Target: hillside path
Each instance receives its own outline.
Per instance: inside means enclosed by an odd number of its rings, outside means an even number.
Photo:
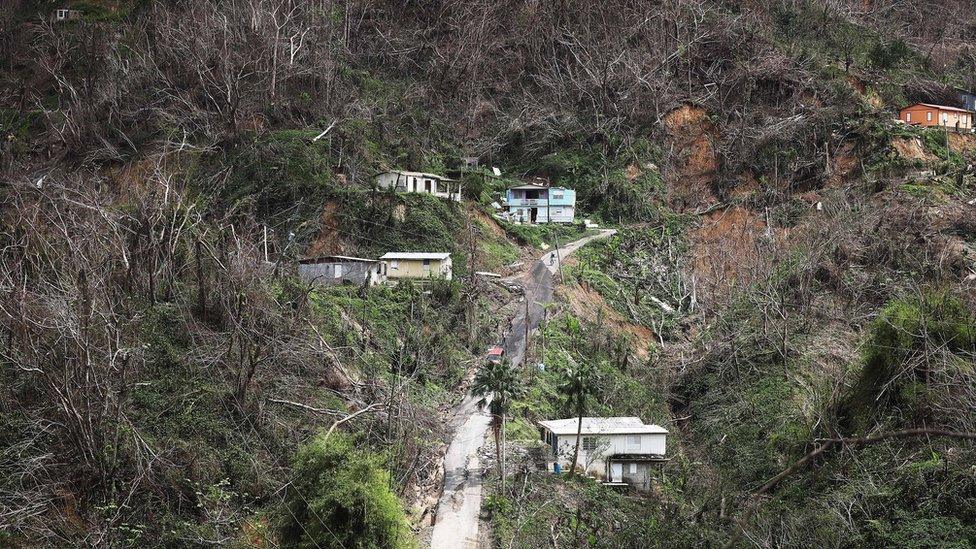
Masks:
[[[462,418],[463,423],[458,427],[444,458],[444,487],[438,503],[431,539],[431,549],[477,548],[482,491],[482,467],[478,453],[483,445],[490,420],[489,415],[477,407],[478,398],[468,394],[455,411],[455,417]],[[543,312],[543,306],[553,301],[553,276],[559,268],[559,260],[550,263],[551,252],[547,252],[515,281],[525,288],[526,297],[529,301],[528,321],[530,331],[538,328]],[[508,358],[515,364],[521,363],[525,350],[525,309],[522,307],[502,345]],[[617,230],[605,229],[598,233],[561,246],[558,255],[563,260],[588,242],[612,236]]]

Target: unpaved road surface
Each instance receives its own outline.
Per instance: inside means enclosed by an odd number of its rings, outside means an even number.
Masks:
[[[478,453],[483,444],[490,421],[489,415],[478,408],[476,398],[467,394],[455,412],[457,417],[466,418],[457,430],[444,458],[444,488],[438,503],[431,539],[432,549],[472,549],[478,547],[478,533],[482,491],[482,465]],[[553,301],[553,277],[559,267],[559,260],[551,261],[551,251],[547,253],[531,265],[531,270],[521,276],[517,282],[523,285],[529,302],[528,323],[530,331],[538,328],[543,312],[543,305]],[[525,350],[525,311],[524,306],[515,320],[503,345],[507,357],[515,364],[521,363]],[[609,229],[562,246],[558,255],[563,260],[585,244],[593,240],[612,236],[617,231]]]

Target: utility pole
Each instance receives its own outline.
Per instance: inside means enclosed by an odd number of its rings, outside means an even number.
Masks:
[[[527,359],[529,352],[530,323],[529,314],[529,298],[527,288],[523,288],[523,293],[525,304],[524,328],[525,332],[524,339],[523,364],[523,368],[526,368],[527,364]]]
[[[555,235],[552,228],[551,201],[551,182],[548,178],[546,181],[547,221],[549,228],[550,236],[555,245],[555,250],[557,261],[558,279],[562,280],[561,258],[560,253],[558,235]]]
[[[476,297],[475,265],[476,251],[476,243],[473,226],[470,217],[466,217],[469,231],[469,269],[470,271],[467,310],[468,330],[468,342],[469,346],[474,344],[475,335],[475,312],[474,301]]]

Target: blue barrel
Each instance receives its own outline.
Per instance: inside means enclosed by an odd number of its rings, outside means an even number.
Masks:
[[[554,471],[556,474],[560,474],[561,472],[561,467],[560,463],[556,462],[554,464]]]

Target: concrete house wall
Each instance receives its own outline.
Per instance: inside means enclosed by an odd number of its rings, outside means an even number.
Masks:
[[[378,188],[395,190],[396,192],[413,193],[424,193],[459,202],[461,201],[461,186],[459,182],[433,174],[429,174],[417,172],[407,172],[391,171],[376,175],[375,181]]]
[[[386,280],[386,263],[379,261],[338,260],[310,261],[300,262],[298,269],[300,275],[305,279],[316,283],[328,285],[349,284],[366,284],[371,286],[379,284]]]
[[[605,457],[617,454],[649,454],[664,455],[666,450],[666,434],[656,434],[627,435],[623,434],[603,435],[583,435],[580,447],[580,453],[577,463],[580,468],[585,468],[588,474],[601,478],[606,478],[607,461]],[[568,470],[574,453],[576,439],[575,435],[551,435],[554,440],[553,445],[554,454],[562,465]],[[596,448],[590,449],[584,449],[584,439],[591,439]],[[634,444],[632,438],[639,440],[640,444]]]
[[[385,259],[387,266],[387,277],[392,280],[399,279],[417,279],[440,278],[448,280],[452,280],[452,261],[450,257],[442,259],[401,259],[393,258]]]
[[[506,201],[511,218],[522,222],[535,223],[572,223],[575,218],[575,209],[576,195],[575,190],[562,187],[543,187],[534,185],[511,188],[506,191]]]

